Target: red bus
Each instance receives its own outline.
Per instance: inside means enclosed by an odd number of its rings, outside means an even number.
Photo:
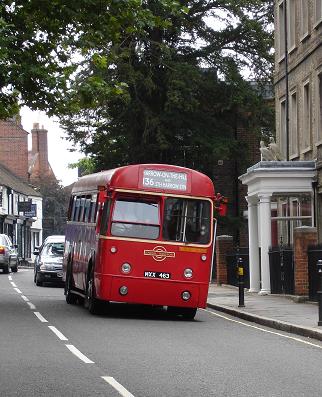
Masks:
[[[128,165],[126,166],[81,177],[74,185],[71,195],[66,232],[63,272],[66,299],[67,303],[75,303],[80,296],[91,313],[97,313],[103,302],[122,302],[162,306],[166,306],[168,311],[192,320],[198,307],[205,308],[212,265],[215,229],[214,208],[216,200],[213,183],[206,175],[191,169],[175,166],[159,164]]]

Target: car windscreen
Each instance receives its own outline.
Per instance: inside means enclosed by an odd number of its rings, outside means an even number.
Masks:
[[[159,203],[155,201],[144,200],[139,198],[135,199],[120,198],[115,201],[112,218],[111,233],[112,235],[116,236],[151,239],[158,239],[160,231],[159,212]]]
[[[201,244],[207,244],[210,242],[211,220],[211,203],[207,200],[203,200],[179,198],[167,198],[165,202],[163,228],[163,240]]]
[[[44,247],[42,254],[46,256],[56,257],[60,257],[63,256],[64,250],[64,243],[60,242],[53,242],[51,243],[47,243]]]
[[[2,245],[6,246],[7,244],[7,242],[4,236],[0,236],[0,245]]]

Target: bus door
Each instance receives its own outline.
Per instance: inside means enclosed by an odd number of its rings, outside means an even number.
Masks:
[[[105,190],[99,192],[98,196],[97,205],[97,209],[96,232],[96,255],[100,255],[99,256],[96,261],[95,266],[95,271],[101,273],[103,272],[102,266],[104,262],[102,259],[102,255],[104,255],[104,240],[100,239],[100,235],[106,236],[108,228],[109,216],[111,205],[111,196],[110,198]]]

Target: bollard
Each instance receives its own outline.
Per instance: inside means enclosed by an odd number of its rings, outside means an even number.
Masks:
[[[237,268],[238,278],[239,296],[239,303],[238,307],[245,307],[244,300],[244,271],[243,262],[242,258],[239,257],[237,261]]]
[[[318,260],[317,262],[318,274],[318,292],[317,290],[318,297],[319,311],[319,315],[318,326],[322,326],[322,260]]]

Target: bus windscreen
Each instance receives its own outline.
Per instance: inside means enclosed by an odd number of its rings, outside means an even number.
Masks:
[[[163,236],[164,240],[180,242],[203,244],[208,244],[210,240],[211,210],[211,206],[209,201],[178,198],[167,198],[165,201],[165,211],[163,227]]]
[[[111,232],[113,236],[138,238],[153,239],[158,239],[160,232],[159,209],[159,203],[150,201],[123,199],[117,199],[115,202],[112,219]]]

